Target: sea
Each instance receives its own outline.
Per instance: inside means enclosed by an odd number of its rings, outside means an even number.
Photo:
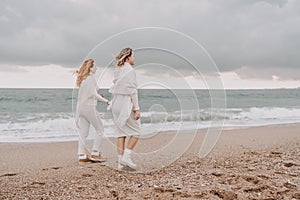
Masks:
[[[141,89],[139,92],[139,103],[141,111],[142,135],[146,136],[170,131],[203,129],[215,126],[219,128],[236,128],[279,124],[300,123],[300,89],[271,89],[249,90],[233,90],[217,91],[218,95],[214,95],[214,91],[204,90]],[[77,140],[78,136],[78,131],[74,121],[76,102],[78,89],[0,89],[0,142],[37,142],[70,141]],[[103,135],[108,136],[113,133],[114,125],[111,112],[106,109],[106,104],[99,102],[97,108],[103,121],[105,131]],[[111,96],[106,89],[98,91],[110,100]],[[96,132],[91,128],[90,139]]]

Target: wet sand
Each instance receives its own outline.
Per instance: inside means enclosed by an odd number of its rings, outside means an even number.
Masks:
[[[300,124],[291,124],[289,125],[278,125],[227,130],[223,131],[214,149],[204,158],[198,158],[199,149],[203,141],[206,130],[198,130],[192,144],[178,160],[173,161],[187,145],[194,131],[186,131],[177,135],[171,132],[161,134],[139,141],[133,158],[139,166],[136,172],[115,170],[116,153],[113,138],[103,142],[103,153],[109,160],[105,163],[77,163],[77,142],[37,143],[0,143],[1,154],[0,159],[0,199],[147,199],[300,199]],[[161,149],[175,138],[179,139],[180,143],[162,153],[152,151]]]

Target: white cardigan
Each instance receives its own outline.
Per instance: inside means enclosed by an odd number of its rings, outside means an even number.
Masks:
[[[133,110],[139,110],[138,98],[137,91],[138,87],[137,83],[135,70],[133,68],[129,63],[125,62],[123,67],[115,67],[114,74],[114,78],[113,82],[114,84],[109,90],[109,92],[113,94],[128,95],[131,97],[131,101],[133,105]]]
[[[83,106],[97,106],[97,101],[101,101],[107,103],[108,101],[96,92],[100,89],[99,88],[95,79],[94,76],[90,75],[84,80],[82,82],[79,89],[77,101],[76,114],[76,124],[78,123],[79,117]]]

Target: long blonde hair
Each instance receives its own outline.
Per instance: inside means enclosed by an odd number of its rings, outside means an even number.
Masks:
[[[120,52],[118,56],[115,57],[116,61],[116,66],[123,66],[129,56],[130,57],[132,54],[132,49],[130,48],[126,48],[124,49]]]
[[[79,88],[81,84],[83,80],[84,80],[89,76],[90,72],[90,67],[91,69],[94,65],[94,60],[92,59],[87,59],[89,60],[85,60],[81,66],[79,70],[76,71],[77,78],[76,83],[76,84]]]

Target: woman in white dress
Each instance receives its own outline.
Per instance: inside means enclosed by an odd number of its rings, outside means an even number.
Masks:
[[[77,75],[77,79],[76,83],[79,88],[77,103],[76,114],[76,124],[78,128],[79,132],[79,141],[78,150],[79,162],[89,162],[87,161],[102,162],[106,159],[102,157],[100,153],[99,148],[101,142],[104,129],[100,115],[96,109],[97,101],[101,101],[109,104],[109,101],[97,93],[99,89],[97,82],[93,75],[95,74],[97,69],[95,65],[93,59],[87,59],[82,65],[80,69],[76,71]],[[86,141],[89,133],[90,124],[94,127],[96,131],[95,137],[93,143],[92,151],[90,157],[89,147],[88,149]]]
[[[109,90],[113,97],[111,104],[111,107],[114,120],[115,128],[115,137],[118,137],[117,143],[118,157],[118,169],[120,169],[124,166],[128,166],[132,168],[136,168],[136,164],[132,161],[131,157],[131,153],[133,149],[136,145],[141,131],[140,114],[138,102],[137,87],[136,75],[133,68],[134,64],[134,57],[132,49],[128,48],[124,48],[116,58],[116,66],[114,70],[114,84]],[[129,138],[126,149],[125,147],[125,143],[126,137],[130,137]]]

